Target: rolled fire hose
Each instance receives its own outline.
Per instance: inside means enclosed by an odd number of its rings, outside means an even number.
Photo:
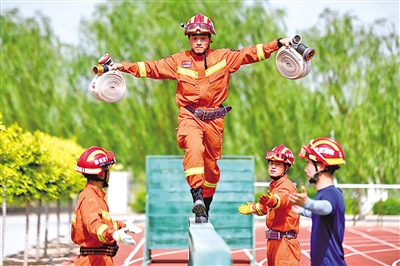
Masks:
[[[116,70],[112,70],[103,74],[100,76],[96,75],[93,79],[91,83],[91,92],[94,97],[98,100],[103,102],[112,103],[119,102],[124,96],[126,92],[126,83],[120,72]]]
[[[278,70],[282,75],[288,79],[295,80],[306,76],[310,73],[311,69],[311,60],[306,61],[293,47],[287,48],[283,46],[278,51],[276,58],[276,65]]]

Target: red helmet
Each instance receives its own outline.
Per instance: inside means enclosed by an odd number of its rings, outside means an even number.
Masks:
[[[299,157],[312,160],[316,162],[320,162],[326,166],[333,166],[345,164],[345,159],[344,152],[340,144],[335,140],[330,138],[322,137],[323,138],[318,138],[314,140],[311,140],[307,147],[303,145],[301,150],[299,154]]]
[[[216,35],[216,34],[213,23],[212,22],[208,17],[203,15],[200,13],[195,16],[192,17],[187,23],[184,29],[185,29],[185,35],[196,34],[212,34]]]
[[[116,163],[115,157],[113,152],[107,151],[100,147],[94,146],[89,148],[82,154],[78,160],[76,168],[75,168],[77,172],[84,174],[92,175],[103,176],[106,171],[114,164]]]
[[[292,151],[284,145],[279,145],[266,153],[266,160],[271,161],[281,162],[287,164],[289,164],[289,166],[294,166],[294,157]]]

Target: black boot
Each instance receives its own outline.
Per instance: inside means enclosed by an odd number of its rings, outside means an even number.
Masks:
[[[204,198],[204,200],[205,208],[207,216],[208,218],[209,216],[210,205],[213,199],[213,196],[210,197],[206,198]]]
[[[195,222],[198,223],[207,223],[208,221],[208,217],[206,212],[206,208],[204,202],[202,194],[202,188],[200,187],[196,188],[193,188],[190,190],[192,194],[193,199],[193,203],[192,212],[195,213]]]

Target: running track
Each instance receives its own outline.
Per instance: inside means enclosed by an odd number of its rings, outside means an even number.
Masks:
[[[399,225],[394,224],[393,226],[378,227],[370,225],[368,226],[350,226],[346,225],[345,237],[343,246],[345,251],[345,260],[349,266],[354,266],[358,265],[363,266],[375,265],[392,266],[400,266],[400,232]],[[114,258],[115,266],[138,266],[143,264],[143,255],[144,233],[133,236],[137,243],[137,246],[128,246],[121,244],[118,253]],[[153,266],[175,266],[187,265],[188,261],[188,249],[174,250],[151,250],[153,263],[149,264]],[[265,226],[263,222],[256,222],[256,259],[259,266],[267,265],[265,253],[266,240],[264,236]],[[305,225],[300,228],[299,240],[302,248],[302,253],[300,261],[300,265],[310,265],[309,253],[310,249],[309,241],[311,225]],[[232,250],[233,266],[245,265],[249,265],[251,250]],[[144,229],[144,223],[137,223],[135,224]]]

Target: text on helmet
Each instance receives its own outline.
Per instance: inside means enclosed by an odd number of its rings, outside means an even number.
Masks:
[[[323,154],[334,155],[335,151],[333,149],[325,147],[316,147],[315,150],[320,153]]]
[[[108,158],[106,157],[101,157],[101,158],[93,160],[94,164],[97,165],[107,162]]]

